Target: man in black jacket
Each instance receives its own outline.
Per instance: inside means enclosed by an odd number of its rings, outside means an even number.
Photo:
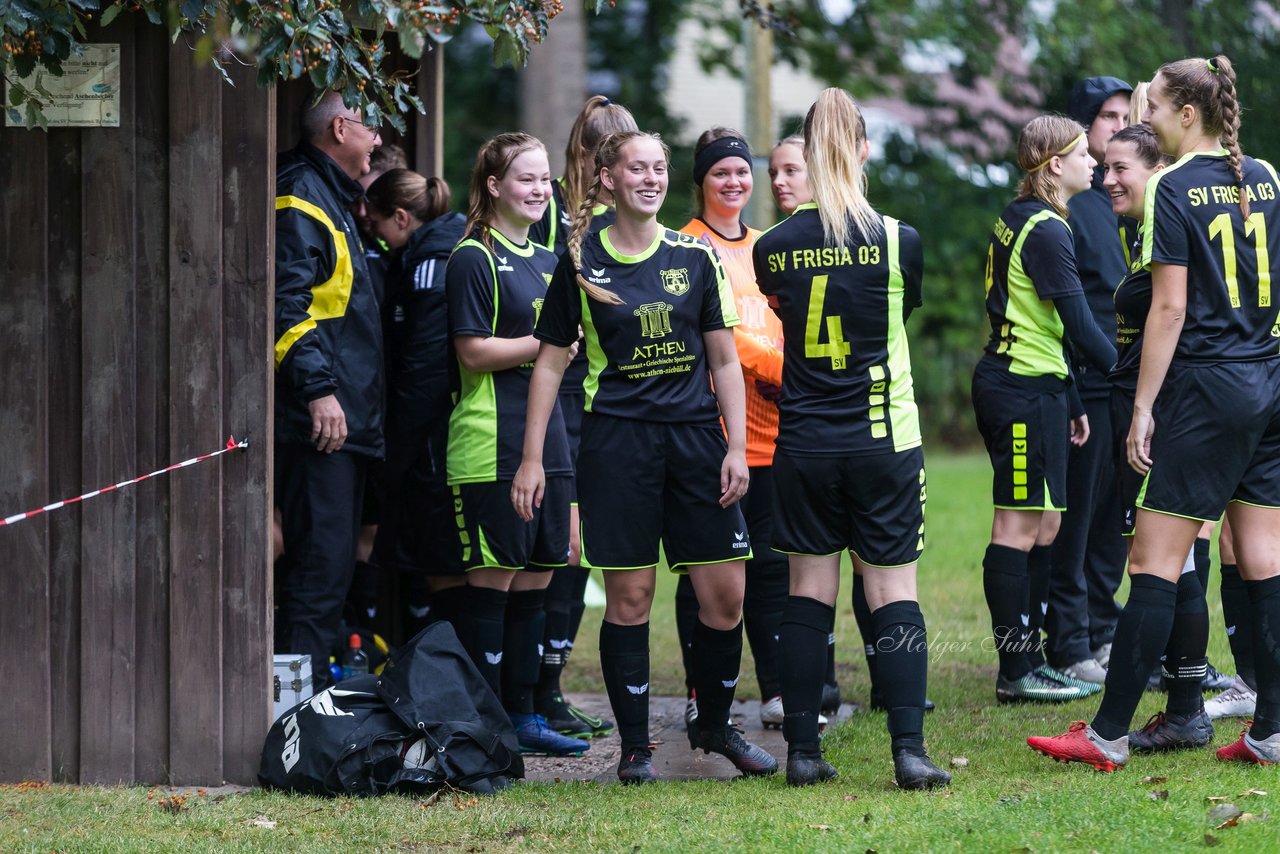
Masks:
[[[1073,358],[1072,373],[1089,421],[1089,442],[1069,450],[1067,509],[1053,547],[1046,624],[1049,663],[1069,676],[1091,682],[1103,683],[1111,641],[1119,611],[1114,598],[1124,573],[1126,553],[1114,480],[1113,439],[1109,405],[1110,387],[1106,375],[1088,366],[1082,358]],[[1132,87],[1115,77],[1092,77],[1078,82],[1071,94],[1066,112],[1088,130],[1087,145],[1097,163],[1091,188],[1071,198],[1069,206],[1077,269],[1096,324],[1111,340],[1115,339],[1116,325],[1113,292],[1129,270],[1117,219],[1102,183],[1106,145],[1112,135],[1127,124]]]
[[[304,141],[282,157],[278,168],[276,206],[275,491],[282,518],[284,553],[281,562],[277,650],[310,655],[317,690],[329,683],[329,655],[339,652],[342,606],[352,578],[365,477],[369,462],[383,455],[383,361],[379,307],[351,206],[364,192],[356,180],[369,170],[369,155],[380,142],[378,130],[367,125],[331,90],[303,112]]]

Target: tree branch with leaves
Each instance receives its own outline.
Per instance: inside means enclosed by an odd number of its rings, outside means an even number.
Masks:
[[[232,61],[255,64],[260,87],[306,77],[318,88],[334,89],[370,123],[388,122],[403,131],[403,113],[424,109],[407,72],[386,70],[392,45],[415,60],[433,44],[446,42],[466,20],[480,23],[493,41],[494,64],[524,65],[531,47],[545,37],[550,20],[563,9],[562,0],[351,0],[339,4],[328,0],[291,0],[260,2],[235,0],[0,0],[3,35],[0,44],[0,74],[8,84],[6,107],[29,127],[47,127],[43,111],[53,98],[43,83],[45,75],[61,76],[63,63],[81,50],[95,21],[104,28],[123,14],[144,15],[151,24],[165,27],[172,41],[186,36],[198,60],[212,64],[230,84],[223,64]],[[587,0],[598,10],[607,1]]]

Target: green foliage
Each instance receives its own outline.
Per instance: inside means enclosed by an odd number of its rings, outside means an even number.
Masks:
[[[317,87],[340,90],[346,103],[371,122],[387,121],[403,131],[404,114],[423,105],[412,93],[409,74],[389,71],[386,64],[391,44],[415,59],[433,43],[447,42],[464,20],[479,23],[490,38],[494,63],[523,64],[531,45],[545,37],[549,20],[563,8],[559,0],[311,0],[115,0],[104,5],[102,0],[0,0],[0,17],[4,24],[0,53],[0,75],[10,84],[9,108],[26,107],[29,127],[43,123],[42,106],[48,103],[48,93],[23,81],[38,68],[56,76],[62,74],[62,63],[89,39],[88,27],[96,16],[103,27],[110,24],[123,12],[145,15],[150,23],[165,27],[174,41],[183,33],[195,35],[195,58],[211,63],[230,82],[221,65],[232,57],[249,57],[256,65],[259,86],[306,77]]]

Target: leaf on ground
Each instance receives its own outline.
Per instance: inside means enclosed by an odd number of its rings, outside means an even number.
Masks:
[[[1027,846],[1023,846],[1019,847],[1010,849],[1011,854],[1029,854],[1033,850]]]
[[[1204,844],[1209,847],[1214,847],[1220,844],[1219,839],[1214,835],[1206,833],[1204,836]]]
[[[1142,778],[1139,784],[1142,785],[1155,785],[1167,782],[1168,778],[1167,776],[1147,776]]]
[[[1226,802],[1231,799],[1227,796],[1207,796],[1205,801],[1212,803],[1217,803]]]
[[[1237,817],[1231,817],[1214,828],[1218,830],[1234,827],[1238,824],[1239,818]]]
[[[998,804],[1006,805],[1021,803],[1022,799],[1020,796],[1004,796],[999,799]]]
[[[1169,796],[1169,790],[1154,790],[1148,793],[1149,800],[1167,801]]]
[[[510,840],[525,836],[529,832],[530,827],[521,825],[523,826],[514,826],[505,833],[506,839]]]
[[[435,805],[438,801],[443,790],[439,789],[425,799],[419,801],[418,806],[418,810],[425,810]]]
[[[970,761],[965,757],[961,756],[951,758],[951,765],[954,767],[967,767]]]
[[[1247,797],[1252,796],[1265,797],[1268,793],[1265,791],[1253,789],[1249,789],[1237,796],[1239,797]]]
[[[843,797],[843,800],[848,802],[857,801],[859,798],[859,796],[851,794],[848,794]]]
[[[1207,816],[1208,821],[1212,823],[1221,823],[1237,818],[1241,814],[1241,810],[1233,804],[1229,803],[1224,803],[1216,806],[1209,810]],[[1219,824],[1219,826],[1226,826],[1228,825]]]
[[[1265,813],[1261,815],[1250,813],[1242,813],[1238,820],[1241,823],[1258,820],[1263,820],[1268,816]]]
[[[807,826],[811,829],[822,831],[828,831],[832,829],[831,825],[819,824],[810,824]]]
[[[245,823],[251,826],[260,827],[266,829],[274,829],[276,826],[276,822],[271,820],[264,815],[259,815]]]

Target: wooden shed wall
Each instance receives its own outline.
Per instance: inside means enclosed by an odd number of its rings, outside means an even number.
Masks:
[[[0,529],[0,681],[10,698],[0,738],[0,779],[201,784],[254,781],[259,750],[270,721],[271,585],[270,562],[271,360],[275,94],[256,88],[252,69],[228,65],[237,86],[226,86],[210,68],[197,68],[183,39],[171,46],[162,30],[126,15],[89,39],[122,45],[120,128],[24,130],[0,128],[0,398],[0,517],[107,485],[222,446],[229,434],[249,437],[251,448]]]

